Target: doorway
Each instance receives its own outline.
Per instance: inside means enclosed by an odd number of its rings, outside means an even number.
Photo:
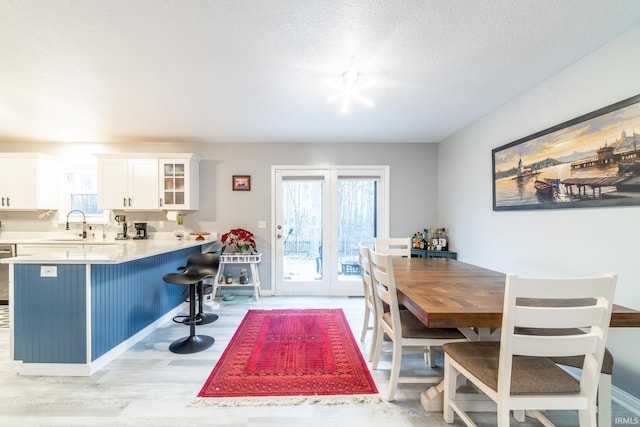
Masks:
[[[273,193],[272,208],[273,225],[272,252],[275,256],[272,271],[272,281],[275,295],[363,295],[362,286],[358,261],[358,242],[372,247],[374,236],[385,235],[388,228],[388,166],[338,166],[319,169],[310,167],[290,166],[272,166]]]

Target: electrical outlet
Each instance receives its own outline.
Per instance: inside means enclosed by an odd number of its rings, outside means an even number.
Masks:
[[[267,222],[265,220],[262,220],[258,221],[258,228],[261,229],[266,229],[267,227]]]
[[[43,277],[57,277],[57,266],[41,266],[40,276]]]

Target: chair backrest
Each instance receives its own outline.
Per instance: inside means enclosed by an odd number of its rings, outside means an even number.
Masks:
[[[359,262],[363,285],[364,295],[368,306],[373,307],[375,306],[373,292],[374,292],[372,279],[370,270],[369,253],[369,248],[359,243],[358,247],[359,255]]]
[[[190,274],[197,273],[203,276],[216,275],[219,269],[220,257],[217,253],[195,253],[188,256],[185,271]]]
[[[398,257],[411,257],[411,237],[395,238],[390,237],[386,238],[376,237],[374,240],[374,251],[380,254],[385,254]]]
[[[500,395],[508,397],[511,383],[512,360],[514,355],[550,357],[573,356],[584,356],[580,386],[582,392],[595,402],[599,376],[602,365],[617,279],[616,275],[605,275],[598,277],[572,278],[539,278],[523,277],[507,274],[506,281],[501,338],[498,383],[498,391]],[[519,333],[519,328],[527,328],[528,332],[524,334]],[[553,336],[543,330],[555,329]],[[561,329],[568,331],[566,335],[558,335]],[[539,333],[532,332],[530,328],[539,329]]]
[[[398,301],[391,255],[379,253],[369,249],[369,256],[370,268],[375,296],[376,309],[379,321],[385,324],[399,337],[401,337],[401,327]],[[388,311],[390,314],[391,323],[386,322],[383,318],[384,313]],[[384,309],[388,306],[388,310]]]

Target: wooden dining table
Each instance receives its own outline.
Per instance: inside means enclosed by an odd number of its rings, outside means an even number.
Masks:
[[[427,326],[432,327],[477,328],[501,328],[506,274],[447,258],[393,258],[394,273],[399,301]],[[614,304],[610,325],[612,327],[640,327],[640,311]]]
[[[458,328],[471,340],[499,339],[502,315],[506,274],[447,258],[393,258],[393,267],[399,302],[409,310],[428,327]],[[610,323],[610,327],[640,327],[640,311],[618,305],[614,305]],[[443,387],[441,383],[421,394],[421,404],[428,411],[442,411],[442,405],[440,397]]]

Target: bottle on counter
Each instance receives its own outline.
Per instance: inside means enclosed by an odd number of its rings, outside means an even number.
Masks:
[[[439,245],[441,248],[440,250],[444,251],[448,251],[448,238],[444,227],[440,229],[441,230],[438,239]]]
[[[436,228],[432,228],[431,237],[431,250],[433,251],[438,250],[438,246],[439,242],[438,237],[438,229]]]

